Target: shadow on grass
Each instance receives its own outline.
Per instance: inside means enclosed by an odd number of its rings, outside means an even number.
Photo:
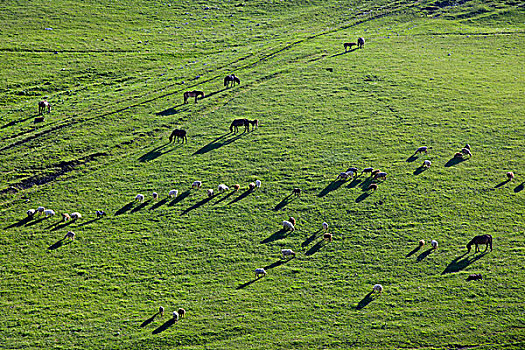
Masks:
[[[317,195],[319,197],[323,197],[329,193],[335,190],[336,190],[344,184],[346,182],[339,180],[334,180]]]
[[[47,217],[42,217],[42,218],[28,222],[28,223],[24,225],[27,227],[29,227],[35,225],[47,219]]]
[[[360,310],[364,308],[374,300],[374,298],[372,298],[373,292],[369,292],[358,304],[355,308],[358,310]]]
[[[306,238],[306,239],[301,245],[303,248],[307,246],[317,238],[319,234],[324,230],[320,229],[312,234],[311,236]]]
[[[226,200],[232,196],[235,192],[236,191],[231,191],[224,196],[214,203],[212,204],[215,205],[216,205]]]
[[[68,220],[70,221],[63,222],[62,224],[58,224],[51,226],[51,231],[56,231],[64,228],[70,225],[75,221],[71,220]]]
[[[14,223],[4,228],[4,229],[8,229],[16,227],[19,227],[24,225],[32,220],[32,218],[30,217],[26,217]]]
[[[443,274],[459,272],[478,260],[484,257],[489,252],[484,252],[478,255],[464,257],[469,253],[464,253],[464,254],[456,258],[450,263],[449,264],[442,273]]]
[[[373,181],[373,177],[370,176],[363,181],[360,186],[361,187],[363,191],[367,191],[368,188]]]
[[[169,116],[174,115],[179,113],[184,112],[189,110],[189,107],[178,109],[179,108],[185,106],[185,104],[180,104],[173,107],[172,107],[160,112],[157,112],[156,115],[161,116]]]
[[[452,157],[445,165],[445,167],[449,167],[454,166],[467,160],[469,159],[462,158],[458,158]]]
[[[262,278],[254,278],[256,279],[247,282],[236,287],[236,290],[244,289],[245,288],[261,279]]]
[[[414,170],[413,175],[418,175],[426,171],[428,168],[424,166],[421,166]]]
[[[420,262],[426,258],[435,250],[432,248],[429,249],[421,253],[417,258],[417,262]]]
[[[169,203],[168,202],[167,206],[172,206],[180,202],[187,197],[188,197],[191,192],[191,190],[186,190],[186,191],[180,194],[176,197]]]
[[[172,326],[176,322],[174,318],[171,318],[162,325],[152,331],[152,334],[158,334],[166,330]]]
[[[229,144],[237,140],[247,134],[244,132],[237,135],[232,135],[229,133],[227,133],[214,140],[206,145],[200,149],[194,152],[193,155],[204,154]],[[228,135],[231,135],[231,137],[227,138]]]
[[[262,244],[264,244],[278,240],[280,240],[286,238],[289,231],[283,228],[274,233],[270,236],[260,242]]]
[[[167,143],[154,149],[139,157],[138,160],[141,162],[145,162],[153,160],[163,155],[171,152],[178,148],[176,147],[172,148],[166,151],[162,151],[165,149],[171,144]],[[182,146],[183,144],[184,143],[180,143],[178,147]]]
[[[515,188],[514,187],[514,192],[517,193],[521,192],[524,188],[525,184],[525,182],[522,183]]]
[[[133,208],[134,202],[135,201],[131,201],[118,210],[117,211],[115,214],[115,216],[117,216],[125,213]]]
[[[73,241],[69,240],[68,239],[67,243],[64,243],[65,239],[65,238],[62,239],[56,242],[50,246],[49,245],[48,250],[55,250],[63,246],[70,244]]]
[[[145,327],[155,320],[155,319],[159,314],[158,312],[155,314],[154,315],[143,322],[142,322],[140,326],[141,328]]]
[[[230,201],[227,205],[230,205],[235,203],[245,198],[253,192],[252,190],[248,189],[239,196],[236,198]]]
[[[86,226],[88,225],[95,222],[100,220],[101,218],[102,220],[102,217],[99,217],[92,219],[83,223],[77,226],[80,227]]]
[[[131,210],[130,213],[134,213],[141,210],[148,205],[151,200],[150,198],[149,200],[147,200]]]
[[[357,48],[355,48],[336,54],[335,54],[329,57],[331,58],[336,57],[347,54],[348,53],[349,53],[353,52],[357,50]]]
[[[191,211],[196,209],[207,203],[214,198],[213,196],[211,197],[206,197],[206,198],[201,200],[192,206],[183,211],[180,215],[184,215],[190,212]]]
[[[161,200],[154,204],[149,210],[154,210],[167,203],[168,202],[168,198],[165,198]]]
[[[2,129],[5,128],[15,125],[19,123],[25,122],[38,116],[38,113],[27,118],[19,120],[12,121],[7,124],[6,124],[1,127]]]
[[[281,200],[273,209],[273,211],[277,211],[282,209],[287,205],[292,202],[295,197],[291,197],[294,195],[292,193]]]
[[[324,240],[321,240],[319,241],[307,251],[305,252],[305,256],[311,256],[318,252],[318,251],[326,245]]]
[[[355,202],[358,203],[362,202],[363,201],[368,198],[371,194],[368,192],[364,192],[366,193],[362,193],[359,197],[356,198]]]
[[[271,264],[264,267],[265,270],[270,270],[274,268],[285,264],[294,259],[295,259],[295,257],[291,257],[293,258],[287,259],[285,260],[281,259]]]
[[[353,179],[351,183],[346,186],[346,188],[352,188],[356,187],[362,180],[357,178],[354,179]]]
[[[421,246],[418,246],[415,248],[410,252],[406,255],[406,259],[407,258],[411,256],[417,252],[421,249]]]
[[[498,188],[503,186],[510,182],[511,180],[509,179],[507,180],[506,180],[494,186],[494,188]]]
[[[416,161],[418,158],[419,157],[415,155],[417,154],[414,154],[412,155],[406,159],[406,162],[410,162],[408,163]]]

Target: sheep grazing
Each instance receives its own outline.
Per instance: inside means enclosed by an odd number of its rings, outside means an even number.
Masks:
[[[27,213],[27,217],[31,218],[35,215],[36,211],[35,209],[29,209],[28,211],[27,209],[26,215]]]
[[[48,101],[44,100],[43,100],[38,103],[38,114],[40,115],[44,113],[47,108],[48,113],[50,113],[51,106],[50,105]]]
[[[36,209],[36,212],[41,215],[44,213],[45,209],[44,207],[40,206]]]
[[[71,231],[68,231],[64,237],[64,239],[68,239],[68,238],[72,240],[74,240],[75,236],[75,233]]]
[[[506,175],[508,179],[508,181],[511,181],[514,177],[514,173],[509,171],[509,172],[506,173]]]
[[[158,314],[162,317],[164,314],[164,308],[165,307],[161,306],[159,308]]]
[[[469,144],[468,143],[463,147],[470,150],[471,148]]]
[[[466,281],[481,280],[483,279],[482,274],[470,274],[466,279]]]
[[[416,154],[420,153],[419,154],[423,153],[427,154],[428,152],[429,147],[425,146],[423,146],[418,148],[417,148],[415,152],[415,154]]]
[[[379,169],[375,169],[373,170],[372,170],[370,175],[372,178],[372,176],[374,177],[381,172]]]
[[[295,258],[296,254],[293,250],[289,249],[282,249],[281,252],[283,259],[290,258],[292,257]]]
[[[337,177],[337,179],[340,179],[345,180],[350,178],[354,178],[356,177],[356,173],[352,171],[348,171],[346,172],[341,172]]]
[[[356,173],[358,172],[358,168],[354,167],[351,167],[347,169],[346,172],[351,172]]]
[[[289,221],[285,221],[287,220],[283,221],[282,226],[283,224],[283,229],[286,231],[290,231],[294,232],[295,230],[295,228],[293,224]]]
[[[168,194],[169,197],[177,197],[178,193],[178,190],[170,190]]]
[[[202,182],[200,181],[194,181],[192,184],[192,189],[200,189],[202,185]]]
[[[142,194],[138,194],[135,196],[135,200],[141,202],[145,201],[144,200],[144,195]]]
[[[296,223],[296,219],[293,217],[289,217],[289,220],[287,221],[290,221],[295,227]]]
[[[107,215],[106,214],[104,211],[100,210],[96,210],[96,214],[97,218],[99,218]]]
[[[385,172],[381,172],[377,173],[374,177],[375,180],[380,180],[378,179],[386,180],[387,176],[387,173]]]
[[[252,183],[249,184],[249,190],[252,191],[256,188],[256,184],[252,182]]]
[[[328,223],[324,222],[322,224],[322,229],[326,231],[327,231],[329,226]]]
[[[153,200],[157,200],[159,196],[157,192],[153,192],[152,194]]]
[[[431,165],[431,161],[429,160],[425,160],[423,163],[423,167],[429,168]]]
[[[299,188],[294,188],[292,194],[298,197],[302,196],[301,195],[301,189]]]
[[[233,186],[234,190],[234,191],[238,191],[240,189],[240,185],[238,184],[236,184]]]
[[[218,191],[220,192],[224,192],[229,190],[229,187],[224,184],[220,184],[218,187]]]
[[[178,321],[179,319],[179,313],[177,311],[173,311],[173,319],[174,321]]]
[[[378,292],[377,293],[381,294],[383,290],[383,286],[380,284],[375,284],[373,287],[373,293],[374,293]]]
[[[54,211],[50,209],[46,209],[45,211],[44,209],[44,215],[47,217],[56,215],[55,214],[55,212]]]
[[[260,180],[256,180],[255,183],[256,187],[259,188],[261,187],[262,183]]]
[[[256,268],[255,270],[255,274],[256,278],[258,278],[266,276],[266,272],[264,268]]]
[[[367,187],[366,191],[373,191],[377,190],[378,186],[377,184],[373,183],[371,184]]]
[[[214,193],[214,190],[212,189],[208,189],[207,192],[208,197],[213,197]]]
[[[61,216],[62,214],[62,218],[64,222],[68,222],[67,221],[71,220],[71,218],[69,214],[67,213],[62,213]]]
[[[462,148],[461,153],[465,154],[463,155],[468,155],[470,158],[472,155],[472,154],[470,150],[471,149],[466,148]]]
[[[78,212],[73,212],[70,216],[73,221],[74,221],[81,218],[83,216]]]
[[[371,167],[367,167],[369,168],[364,168],[362,172],[363,174],[366,173],[372,173],[374,169]]]
[[[454,154],[454,158],[457,159],[463,159],[463,155],[464,157],[463,153],[459,152],[458,152]]]
[[[180,307],[177,311],[181,319],[182,318],[184,317],[186,312],[185,309],[181,308]]]
[[[333,238],[332,234],[330,233],[325,233],[323,236],[323,240],[325,240],[329,242],[332,242]]]
[[[424,240],[420,240],[419,243],[419,247],[421,247],[425,245],[425,241]]]
[[[431,243],[432,249],[436,250],[438,247],[438,242],[436,240],[432,240]]]

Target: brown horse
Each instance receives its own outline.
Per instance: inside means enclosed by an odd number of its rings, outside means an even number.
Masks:
[[[188,141],[186,136],[187,134],[186,130],[180,129],[174,129],[169,138],[169,142],[172,143],[170,142],[177,140],[177,142],[179,138],[181,139],[183,143]]]
[[[352,49],[352,46],[357,46],[357,43],[353,42],[348,42],[350,43],[344,43],[345,52],[347,52],[348,47],[350,49]]]
[[[43,113],[47,108],[48,113],[50,113],[51,106],[50,105],[48,101],[44,100],[43,100],[38,103],[39,110],[38,113],[39,115],[43,114]]]
[[[199,91],[193,90],[195,91],[188,91],[184,93],[184,102],[185,104],[189,102],[187,101],[189,97],[195,97],[195,103],[197,103],[198,97],[201,96],[202,96],[203,99],[205,96],[204,92],[203,91]]]
[[[480,250],[478,246],[478,245],[485,244],[486,246],[485,252],[488,248],[490,244],[490,249],[492,252],[492,236],[487,234],[486,234],[484,235],[475,236],[467,245],[468,252],[470,252],[472,244],[473,245],[475,245],[475,252],[479,252]]]
[[[229,87],[231,83],[231,86],[235,86],[236,83],[240,85],[240,79],[233,74],[229,75],[227,75],[224,79],[224,86],[225,86]]]
[[[233,120],[230,126],[230,132],[234,132],[234,128],[236,133],[237,131],[238,133],[238,127],[240,126],[244,126],[245,128],[244,132],[249,131],[249,129],[250,121],[247,119],[237,119]]]
[[[248,123],[251,124],[252,128],[252,132],[255,128],[255,127],[259,126],[259,122],[258,119],[254,119],[256,120],[248,120]]]

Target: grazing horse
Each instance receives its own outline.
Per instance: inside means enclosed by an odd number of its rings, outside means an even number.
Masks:
[[[255,128],[255,127],[259,126],[259,122],[258,119],[254,119],[256,120],[248,120],[248,123],[251,124],[252,128],[252,132]]]
[[[181,139],[183,143],[188,141],[187,140],[186,134],[187,134],[186,130],[180,129],[174,129],[169,138],[169,141],[170,143],[176,140],[178,141],[179,137]]]
[[[44,100],[43,100],[38,103],[39,110],[38,113],[40,116],[44,112],[46,108],[49,114],[50,112],[51,107],[48,101]]]
[[[467,247],[469,253],[473,244],[475,245],[475,252],[479,252],[480,250],[478,246],[478,245],[485,244],[486,246],[485,252],[488,248],[490,244],[490,249],[492,252],[492,236],[487,234],[486,234],[484,235],[475,236],[467,245]]]
[[[229,87],[231,82],[231,86],[235,86],[235,82],[236,83],[240,85],[240,79],[233,74],[229,75],[227,75],[224,79],[224,86]]]
[[[357,46],[357,43],[353,42],[348,42],[350,43],[344,43],[345,52],[347,52],[348,47],[350,49],[352,49],[352,46]]]
[[[244,126],[245,128],[244,132],[249,131],[249,129],[250,121],[247,119],[236,119],[231,123],[230,128],[230,132],[234,132],[234,128],[236,133],[237,131],[238,133],[238,127],[240,126]]]
[[[364,38],[360,37],[359,37],[357,41],[358,48],[364,48],[365,40]]]
[[[197,103],[197,100],[199,96],[205,97],[205,95],[203,91],[198,91],[194,90],[196,91],[188,91],[184,93],[184,102],[185,104],[189,102],[187,101],[189,97],[195,97],[195,103]]]

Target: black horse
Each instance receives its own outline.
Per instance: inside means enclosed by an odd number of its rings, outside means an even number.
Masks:
[[[174,129],[169,138],[169,141],[170,143],[176,140],[178,141],[179,137],[181,139],[183,143],[188,141],[187,140],[186,134],[187,134],[186,130],[180,129]]]
[[[240,126],[244,126],[245,128],[244,132],[245,132],[249,131],[250,121],[247,119],[234,119],[230,126],[230,132],[238,132],[238,127]]]
[[[229,75],[227,75],[224,79],[224,86],[229,87],[231,83],[231,86],[235,86],[235,82],[236,83],[240,85],[240,79],[233,74]]]
[[[467,247],[469,253],[472,245],[475,245],[475,252],[479,252],[480,250],[478,246],[478,245],[485,244],[486,246],[485,252],[488,248],[490,244],[490,249],[492,252],[492,236],[487,234],[484,235],[476,236],[467,244]]]

